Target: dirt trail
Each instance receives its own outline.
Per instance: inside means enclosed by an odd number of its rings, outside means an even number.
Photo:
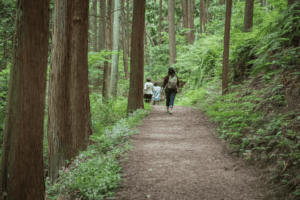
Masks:
[[[221,141],[215,137],[212,125],[202,113],[186,107],[175,107],[173,111],[173,116],[166,113],[165,106],[153,106],[153,110],[141,126],[139,126],[140,134],[133,136],[135,145],[134,150],[128,153],[128,160],[122,163],[122,170],[124,181],[114,197],[121,200],[138,200],[145,199],[168,200],[233,200],[237,199],[241,200],[263,199],[271,191],[268,184],[264,184],[260,178],[260,174],[250,167],[246,167],[243,160],[234,158],[226,153],[227,149]]]

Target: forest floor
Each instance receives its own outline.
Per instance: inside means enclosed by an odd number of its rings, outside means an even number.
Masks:
[[[214,127],[202,112],[186,107],[174,107],[172,115],[167,114],[165,106],[152,106],[153,110],[139,127],[140,133],[132,137],[134,144],[134,149],[127,154],[128,159],[121,163],[123,176],[123,180],[120,187],[114,196],[106,199],[131,200],[151,199],[162,200],[230,200],[271,199],[276,190],[275,185],[267,183],[259,169],[250,166],[242,159],[230,154],[230,150],[215,134]]]

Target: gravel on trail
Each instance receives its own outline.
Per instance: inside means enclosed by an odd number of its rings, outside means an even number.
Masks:
[[[186,107],[174,107],[172,115],[168,114],[165,106],[160,105],[152,106],[153,110],[138,128],[140,133],[132,137],[134,144],[134,149],[127,154],[128,160],[121,162],[122,170],[122,182],[113,198],[106,199],[131,200],[154,199],[161,200],[247,200],[266,199],[267,195],[275,191],[270,184],[265,184],[261,177],[261,173],[253,167],[246,165],[244,160],[228,154],[229,150],[223,142],[215,136],[214,127],[205,116],[202,112]]]

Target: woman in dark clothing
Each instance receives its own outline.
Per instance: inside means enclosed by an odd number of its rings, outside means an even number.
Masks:
[[[168,75],[164,77],[163,86],[162,84],[162,89],[165,90],[166,97],[166,101],[167,113],[172,114],[172,110],[174,105],[174,102],[176,94],[176,93],[180,92],[178,90],[179,84],[179,80],[175,72],[174,68],[170,67],[168,71]],[[169,109],[170,107],[170,111]]]

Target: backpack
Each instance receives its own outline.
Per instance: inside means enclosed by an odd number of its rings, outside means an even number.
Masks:
[[[169,89],[177,89],[177,77],[175,76],[173,76],[173,79],[170,75],[169,78],[167,86]]]

